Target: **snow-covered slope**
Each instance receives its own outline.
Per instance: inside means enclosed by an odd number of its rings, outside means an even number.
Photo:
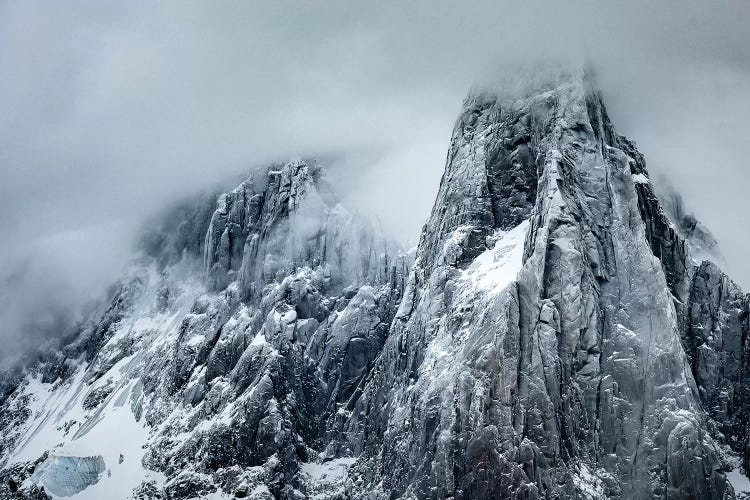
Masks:
[[[143,237],[142,251],[114,291],[108,306],[89,318],[71,344],[23,372],[6,375],[0,387],[0,498],[328,498],[732,498],[747,485],[750,345],[750,299],[706,257],[716,254],[714,239],[669,196],[663,209],[636,145],[616,133],[588,74],[550,71],[522,86],[518,80],[497,91],[472,92],[455,127],[441,186],[412,262],[370,224],[341,208],[315,162],[297,161],[254,174],[232,191],[178,207]]]

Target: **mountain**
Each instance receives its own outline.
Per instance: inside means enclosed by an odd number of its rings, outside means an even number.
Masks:
[[[496,89],[471,91],[456,124],[436,201],[414,255],[404,253],[369,221],[344,210],[317,163],[303,159],[255,173],[228,194],[210,194],[175,208],[144,235],[139,253],[102,310],[91,316],[65,348],[45,355],[37,364],[5,374],[0,385],[0,498],[331,498],[620,498],[735,498],[750,490],[750,443],[748,437],[750,299],[708,257],[717,254],[714,237],[671,196],[657,195],[636,145],[615,132],[590,74],[551,71]]]

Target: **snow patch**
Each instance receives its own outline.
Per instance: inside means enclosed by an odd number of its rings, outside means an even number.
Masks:
[[[496,242],[494,247],[485,251],[476,258],[465,272],[463,278],[469,282],[473,288],[492,294],[497,294],[514,281],[522,267],[523,259],[524,244],[529,225],[529,221],[525,221],[509,231],[496,234]]]
[[[639,173],[640,174],[636,174],[632,175],[632,178],[635,184],[649,184],[650,182],[648,178],[643,174]]]
[[[351,465],[355,463],[356,459],[352,458],[339,458],[323,463],[305,463],[301,464],[301,471],[303,475],[307,476],[308,482],[308,497],[314,500],[322,500],[330,497],[343,490],[348,474],[347,470]]]
[[[145,479],[161,480],[161,474],[146,470],[141,463],[149,433],[143,422],[137,422],[130,405],[124,403],[139,397],[137,380],[122,379],[100,408],[91,413],[83,408],[82,403],[90,389],[104,383],[109,377],[105,376],[91,386],[85,383],[87,372],[82,366],[69,381],[51,390],[52,384],[42,384],[37,378],[30,378],[24,392],[32,395],[33,416],[27,424],[25,437],[11,454],[10,463],[33,461],[49,450],[50,455],[31,480],[44,486],[49,492],[58,496],[73,496],[78,499],[120,498],[127,495]],[[121,375],[123,359],[109,370],[108,375]]]
[[[250,345],[257,346],[264,345],[268,345],[268,342],[263,332],[262,331],[258,333],[253,337],[253,339]]]
[[[610,476],[607,472],[600,469],[594,472],[587,465],[582,463],[578,469],[574,477],[574,484],[577,490],[580,494],[580,498],[588,500],[594,500],[606,498],[604,494],[604,485],[600,476]]]
[[[357,461],[353,458],[339,458],[323,463],[301,463],[301,471],[309,476],[314,481],[328,480],[345,479],[347,475],[347,468]]]
[[[736,494],[745,493],[750,494],[750,480],[744,473],[741,468],[738,467],[726,473],[726,477],[732,485],[734,489]]]

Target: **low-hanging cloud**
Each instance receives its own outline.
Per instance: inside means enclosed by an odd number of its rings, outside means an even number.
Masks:
[[[312,155],[335,159],[333,175],[344,187],[344,201],[358,210],[377,213],[387,232],[404,241],[415,241],[434,200],[454,119],[470,85],[492,77],[508,65],[536,59],[589,60],[595,67],[616,127],[639,143],[653,172],[666,175],[705,223],[715,231],[734,277],[750,288],[750,260],[743,257],[749,216],[743,205],[748,169],[744,147],[750,112],[750,43],[745,33],[750,4],[739,2],[468,2],[428,1],[400,2],[91,2],[13,1],[0,4],[0,277],[8,282],[0,310],[0,336],[17,345],[30,334],[18,324],[33,311],[69,309],[101,291],[117,275],[128,256],[138,223],[179,196],[270,161]]]

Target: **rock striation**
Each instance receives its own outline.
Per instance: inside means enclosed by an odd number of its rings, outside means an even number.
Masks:
[[[109,303],[89,319],[66,347],[0,383],[0,498],[47,497],[44,486],[90,498],[440,498],[619,498],[740,498],[744,470],[750,470],[748,350],[750,299],[708,257],[715,252],[715,239],[674,197],[658,196],[635,144],[615,132],[590,73],[549,72],[523,86],[471,92],[456,123],[438,196],[413,258],[383,236],[370,221],[345,211],[316,162],[299,160],[253,173],[229,193],[211,193],[176,208],[143,237],[140,254],[113,292]]]
[[[432,215],[423,234],[405,296],[383,351],[347,426],[353,453],[368,457],[362,473],[367,483],[380,485],[385,495],[447,498],[496,498],[581,497],[591,491],[608,498],[723,498],[731,495],[720,453],[704,411],[705,400],[682,344],[696,338],[685,328],[693,270],[686,244],[664,213],[650,185],[643,158],[631,142],[615,133],[599,96],[586,75],[568,75],[552,81],[548,89],[510,101],[485,92],[469,96],[455,129],[445,174]],[[492,252],[492,235],[505,230],[528,219],[528,230],[516,279],[497,295],[480,294],[466,277],[482,252]]]

